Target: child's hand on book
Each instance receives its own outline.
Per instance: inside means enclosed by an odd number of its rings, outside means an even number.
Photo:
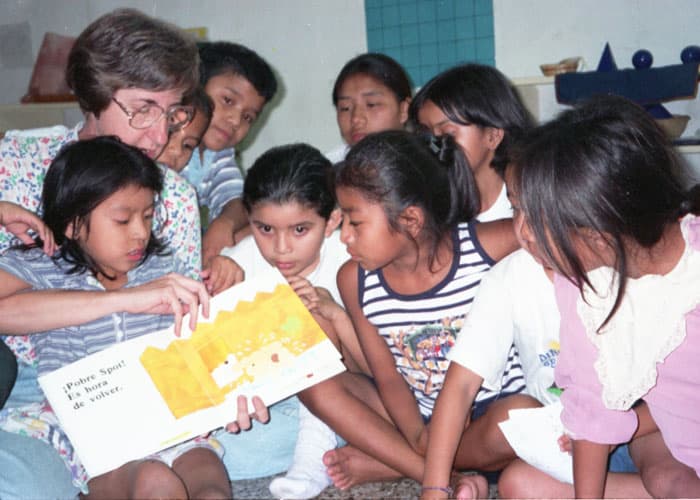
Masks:
[[[252,399],[254,410],[252,416],[249,412],[247,400],[245,396],[241,395],[237,397],[237,420],[226,425],[226,429],[228,432],[237,433],[241,431],[250,429],[252,425],[252,421],[251,417],[262,423],[267,423],[269,420],[269,412],[267,407],[258,396],[254,396]]]
[[[218,255],[209,260],[209,265],[206,269],[202,270],[200,274],[210,294],[213,296],[244,280],[244,272],[236,262],[226,256]]]
[[[320,299],[317,289],[305,278],[300,276],[292,276],[287,278],[288,283],[299,297],[306,308],[310,311],[314,312]]]
[[[175,335],[180,336],[184,314],[190,313],[189,325],[192,330],[196,327],[199,306],[202,305],[202,316],[209,317],[209,295],[204,284],[176,273],[170,274],[136,287],[119,289],[114,292],[125,300],[124,307],[120,309],[131,313],[158,314],[173,314],[175,318]]]

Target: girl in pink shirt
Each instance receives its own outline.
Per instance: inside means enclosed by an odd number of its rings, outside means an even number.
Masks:
[[[554,378],[562,390],[562,421],[572,442],[575,496],[599,498],[612,493],[606,467],[610,446],[635,438],[630,447],[646,491],[653,496],[700,496],[700,266],[700,185],[687,192],[678,179],[679,163],[670,142],[644,109],[622,98],[607,96],[594,98],[533,131],[522,144],[513,164],[517,199],[513,209],[522,222],[517,227],[535,257],[556,270],[555,287],[561,318],[561,350]],[[641,399],[643,411],[631,408]]]

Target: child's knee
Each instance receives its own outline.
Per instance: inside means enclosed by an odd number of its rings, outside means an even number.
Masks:
[[[655,498],[692,497],[699,493],[700,481],[694,470],[679,463],[661,462],[652,464],[642,468],[640,472],[644,486],[651,496]]]
[[[165,464],[156,460],[144,460],[137,467],[133,474],[132,478],[131,493],[133,498],[186,498],[188,494],[185,485],[176,473],[169,467]]]
[[[524,487],[528,480],[527,467],[524,467],[524,463],[519,460],[515,460],[501,472],[498,482],[498,493],[501,498],[522,498],[527,496]]]

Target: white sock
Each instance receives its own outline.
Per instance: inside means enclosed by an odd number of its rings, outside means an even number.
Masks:
[[[274,479],[269,486],[270,491],[276,498],[293,499],[308,499],[316,496],[322,492],[331,482],[322,459],[325,452],[335,448],[337,444],[336,434],[326,424],[312,414],[304,405],[300,403],[299,410],[299,431],[292,464],[285,476]]]

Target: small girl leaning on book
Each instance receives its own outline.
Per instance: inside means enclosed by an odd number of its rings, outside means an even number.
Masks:
[[[195,327],[199,305],[208,314],[209,296],[203,284],[179,274],[176,261],[159,240],[151,234],[152,220],[162,185],[162,172],[155,163],[138,150],[110,136],[70,144],[61,151],[48,169],[42,195],[45,222],[58,249],[51,257],[36,247],[28,245],[11,249],[0,257],[0,331],[10,335],[33,334],[40,376],[119,342],[168,327],[174,322],[178,333],[185,313],[191,312],[190,324]],[[0,422],[2,430],[26,433],[52,443],[71,471],[75,482],[88,497],[231,497],[230,483],[220,457],[221,448],[215,440],[199,437],[142,460],[133,461],[103,475],[88,477],[48,403],[44,401],[9,413]],[[261,409],[259,418],[264,419],[265,410]]]

